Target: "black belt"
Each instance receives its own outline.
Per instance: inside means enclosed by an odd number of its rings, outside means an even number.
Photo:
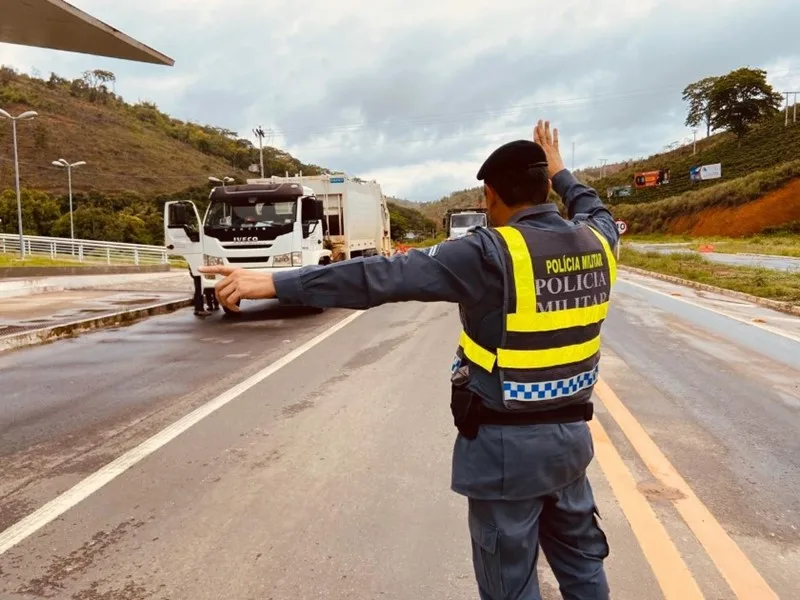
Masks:
[[[492,410],[485,405],[481,397],[463,387],[452,386],[451,411],[453,415],[455,424],[462,436],[472,440],[477,436],[481,425],[495,425],[514,426],[544,424],[559,424],[584,421],[590,421],[593,416],[593,406],[591,402],[580,403],[552,409],[546,409],[534,412],[517,411],[513,412],[501,412]]]
[[[530,412],[501,412],[492,410],[482,404],[479,413],[479,422],[483,425],[522,425],[545,424],[558,424],[593,420],[593,406],[592,402],[586,402],[553,409]]]

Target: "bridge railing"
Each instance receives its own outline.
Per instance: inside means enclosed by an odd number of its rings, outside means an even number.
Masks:
[[[25,254],[29,256],[47,257],[54,260],[67,260],[85,263],[116,265],[122,264],[139,265],[167,264],[169,260],[167,248],[159,246],[88,240],[34,236],[24,236]],[[20,237],[15,234],[0,234],[0,253],[20,253]]]

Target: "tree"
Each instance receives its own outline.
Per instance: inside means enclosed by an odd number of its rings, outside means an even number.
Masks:
[[[23,224],[23,232],[28,235],[51,235],[51,230],[53,225],[60,216],[59,203],[45,192],[22,188],[21,193]],[[0,193],[0,232],[7,233],[17,233],[18,229],[16,194],[14,190],[8,189]]]
[[[91,102],[95,102],[98,99],[106,100],[108,95],[108,91],[107,83],[115,84],[116,78],[112,72],[99,69],[88,70],[83,73],[82,79],[89,91],[88,97]]]
[[[740,68],[716,80],[709,94],[709,110],[711,115],[713,128],[731,130],[740,140],[748,132],[753,125],[775,115],[780,109],[782,102],[782,95],[776,92],[766,80],[766,71],[760,69]]]
[[[394,241],[404,240],[407,234],[412,233],[418,236],[423,237],[427,236],[436,229],[436,223],[432,221],[416,209],[400,205],[394,202],[389,201],[387,202],[390,214],[391,230],[391,236]]]
[[[706,135],[709,136],[712,128],[712,117],[709,102],[710,93],[719,77],[707,77],[687,86],[683,92],[683,100],[689,102],[689,107],[687,117],[685,123],[687,127],[697,127],[701,124],[706,124]]]

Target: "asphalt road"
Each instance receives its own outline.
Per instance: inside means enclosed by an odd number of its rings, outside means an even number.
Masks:
[[[66,598],[79,600],[373,598],[476,598],[463,499],[449,491],[450,453],[454,436],[448,404],[448,371],[459,326],[454,307],[411,303],[378,308],[362,314],[336,310],[317,315],[251,302],[243,319],[196,319],[188,311],[0,356],[0,595],[1,599]],[[591,423],[597,454],[590,473],[612,551],[607,564],[615,598],[795,598],[800,562],[800,320],[733,300],[627,274],[616,288],[615,304],[604,331],[603,385],[597,388],[597,418]],[[543,563],[540,576],[545,599],[558,598],[556,582]]]
[[[800,259],[796,258],[773,255],[749,254],[734,254],[711,252],[701,254],[709,261],[736,266],[746,266],[793,272],[800,272]],[[695,252],[680,244],[656,244],[628,243],[633,248],[642,252],[654,251],[665,254]]]

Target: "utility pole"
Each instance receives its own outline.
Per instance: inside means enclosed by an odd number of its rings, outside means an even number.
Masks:
[[[260,163],[260,168],[261,178],[264,179],[264,168],[263,145],[263,139],[266,135],[261,126],[256,127],[258,128],[253,129],[253,133],[255,134],[259,141]]]
[[[788,91],[783,93],[786,95],[785,120],[785,126],[788,127],[789,125],[789,116],[790,100],[790,96],[792,96],[794,100],[792,122],[795,123],[797,122],[797,96],[800,91]]]
[[[34,111],[27,111],[15,117],[4,110],[0,109],[0,118],[5,118],[11,120],[12,124],[12,128],[14,156],[17,205],[20,252],[21,259],[25,259],[25,250],[23,230],[23,225],[21,195],[19,172],[17,129],[16,125],[18,120],[30,120],[39,115]]]
[[[790,92],[785,92],[786,96],[785,120],[785,127],[788,127],[789,121],[789,96]]]
[[[696,147],[697,133],[697,129],[694,129],[693,132],[693,155],[696,155]]]
[[[608,161],[608,159],[600,159],[601,165],[601,178],[605,178],[605,167]]]

